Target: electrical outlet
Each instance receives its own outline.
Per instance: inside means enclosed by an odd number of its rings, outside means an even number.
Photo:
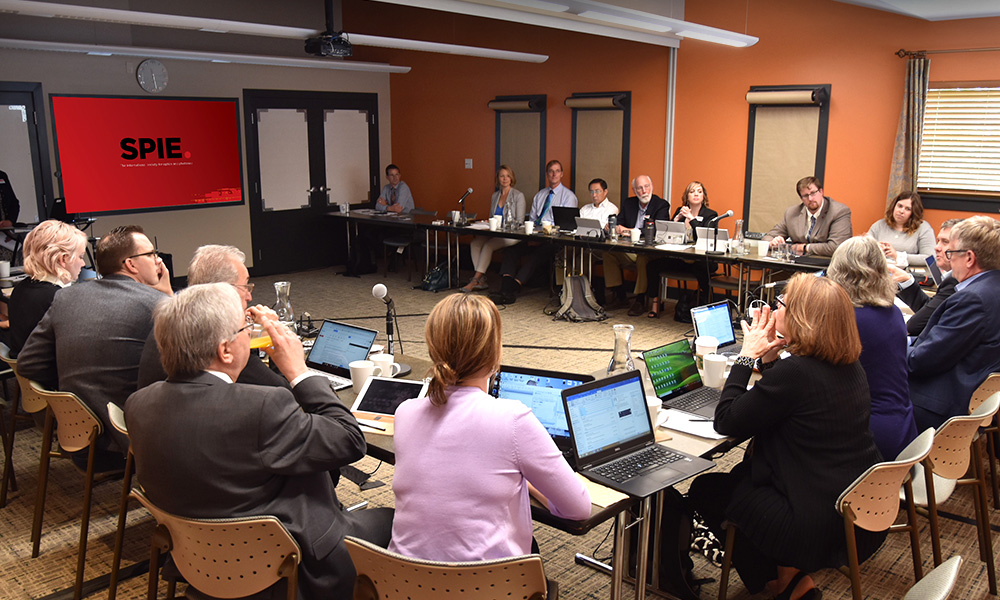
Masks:
[[[473,167],[473,159],[469,158],[468,158],[466,159],[465,160],[465,169],[472,169]]]

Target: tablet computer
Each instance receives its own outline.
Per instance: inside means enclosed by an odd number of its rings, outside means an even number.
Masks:
[[[405,400],[424,397],[427,392],[429,381],[399,379],[379,377],[370,377],[365,383],[351,409],[356,418],[384,422],[392,422],[397,408]]]

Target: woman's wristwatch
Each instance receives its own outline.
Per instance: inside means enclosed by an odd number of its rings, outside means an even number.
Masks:
[[[748,356],[744,356],[740,355],[735,360],[735,364],[751,368],[755,368],[758,359]]]

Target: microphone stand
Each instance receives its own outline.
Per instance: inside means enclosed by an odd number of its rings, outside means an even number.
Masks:
[[[394,304],[391,298],[386,304],[387,309],[386,316],[387,349],[387,353],[394,356],[394,337],[393,330]]]
[[[725,253],[717,250],[717,238],[719,217],[717,217],[713,220],[712,239],[712,251],[707,250],[707,243],[706,246],[706,255],[710,255],[717,256]]]

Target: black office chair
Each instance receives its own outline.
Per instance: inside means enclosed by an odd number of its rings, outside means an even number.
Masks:
[[[412,281],[412,273],[415,262],[413,255],[413,246],[423,246],[425,242],[425,236],[420,230],[404,235],[386,237],[383,241],[383,252],[384,266],[383,277],[387,276],[389,265],[389,258],[388,249],[393,248],[395,253],[406,254],[409,261],[408,269],[407,273],[408,281]],[[413,208],[409,214],[416,215],[436,216],[438,212],[419,208]]]

